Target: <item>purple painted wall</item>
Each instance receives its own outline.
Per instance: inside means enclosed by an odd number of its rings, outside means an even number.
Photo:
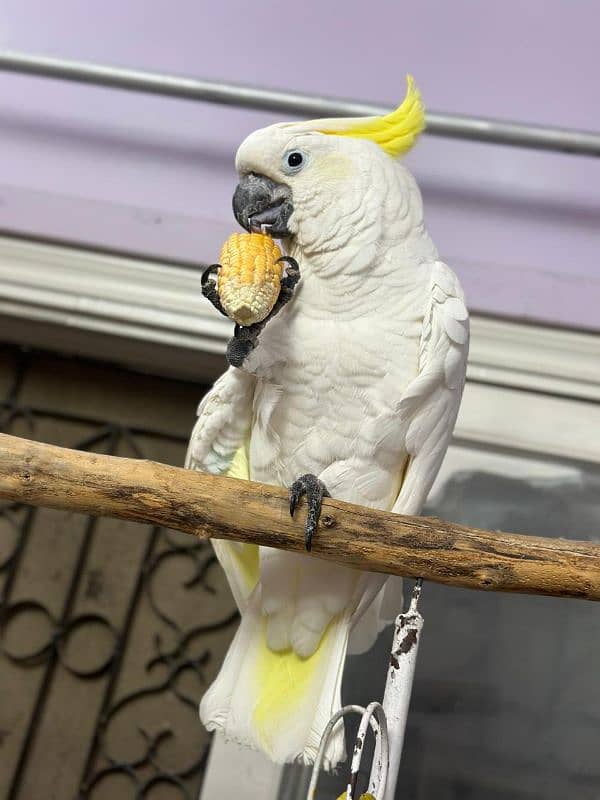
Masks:
[[[217,4],[188,0],[105,0],[101,3],[75,0],[4,0],[0,7],[0,44],[3,48],[394,104],[403,96],[405,72],[413,71],[429,108],[569,127],[600,129],[599,41],[600,7],[594,0],[506,0],[502,4],[457,0],[422,0],[418,3],[306,0],[301,4],[228,0]],[[235,182],[232,154],[244,134],[277,118],[270,115],[17,76],[0,74],[0,228],[180,260],[213,261],[225,236],[234,228],[229,201]],[[600,160],[425,138],[407,160],[423,188],[429,226],[444,259],[460,273],[472,308],[491,313],[544,320],[577,327],[600,328]]]

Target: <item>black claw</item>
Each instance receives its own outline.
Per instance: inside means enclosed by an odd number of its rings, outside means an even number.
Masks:
[[[299,489],[295,488],[295,483],[290,489],[290,501],[289,499],[290,516],[293,518],[301,493]]]
[[[202,293],[213,305],[219,312],[225,316],[228,316],[221,304],[217,289],[215,280],[213,278],[221,267],[219,264],[213,264],[203,271],[201,278],[201,285]]]
[[[286,269],[281,281],[281,286],[278,298],[268,317],[264,320],[263,325],[265,324],[278,314],[281,310],[293,297],[295,288],[300,278],[300,270],[297,261],[289,256],[283,256],[278,259],[278,262],[282,261],[289,265]]]
[[[285,270],[285,272],[281,282],[282,287],[292,292],[300,278],[300,270],[297,262],[292,256],[281,256],[276,263],[283,262],[289,266]]]
[[[313,535],[316,531],[321,511],[322,501],[323,497],[331,497],[324,483],[314,475],[309,473],[302,476],[295,481],[289,489],[290,510],[290,514],[293,518],[300,496],[306,495],[308,507],[307,514],[307,519],[305,527],[305,545],[307,552],[311,551]]]
[[[221,264],[212,264],[203,271],[201,277],[201,285],[204,290],[208,283],[212,278],[217,273],[220,268]]]

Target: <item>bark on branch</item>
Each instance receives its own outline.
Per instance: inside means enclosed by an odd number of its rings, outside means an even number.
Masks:
[[[277,487],[203,474],[148,461],[128,459],[66,449],[0,434],[0,499],[166,526],[203,538],[214,537],[304,552],[303,530],[305,507],[302,502],[294,520],[290,518],[286,491]],[[321,522],[313,542],[313,555],[360,569],[414,577],[474,589],[537,594],[600,600],[600,546],[589,542],[482,531],[431,518],[405,517],[325,498]]]

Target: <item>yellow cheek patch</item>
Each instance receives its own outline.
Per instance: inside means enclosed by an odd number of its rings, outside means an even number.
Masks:
[[[339,154],[330,154],[319,160],[315,167],[314,172],[318,181],[323,182],[340,180],[351,175],[353,171],[351,161],[346,157]]]

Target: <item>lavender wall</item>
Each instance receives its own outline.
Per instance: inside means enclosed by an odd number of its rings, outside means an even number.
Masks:
[[[598,38],[600,7],[594,0],[506,0],[501,4],[471,0],[422,0],[418,3],[306,0],[302,3],[173,0],[4,0],[0,7],[0,46],[10,49],[390,103],[402,98],[405,72],[414,72],[427,104],[433,109],[600,130],[600,104]],[[275,116],[10,75],[0,75],[0,228],[181,260],[212,260],[232,227],[230,197],[235,181],[232,164],[236,144],[252,129],[275,120]],[[429,225],[444,259],[457,269],[466,287],[471,307],[485,312],[545,320],[578,327],[600,328],[600,162],[592,159],[425,138],[408,160],[423,188]]]

